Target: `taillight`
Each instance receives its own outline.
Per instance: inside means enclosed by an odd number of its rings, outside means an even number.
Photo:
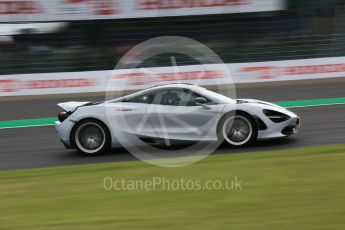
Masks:
[[[58,115],[58,119],[61,123],[62,122],[67,119],[70,115],[70,113],[66,112],[60,112]]]

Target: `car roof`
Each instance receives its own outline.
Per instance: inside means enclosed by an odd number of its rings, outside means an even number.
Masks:
[[[173,88],[184,88],[188,89],[195,88],[201,88],[200,86],[188,83],[167,83],[169,84],[156,85],[149,88],[150,89],[156,89]]]

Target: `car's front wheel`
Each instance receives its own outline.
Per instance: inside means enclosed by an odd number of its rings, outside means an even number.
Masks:
[[[222,120],[218,131],[219,139],[229,145],[234,146],[246,146],[252,143],[256,140],[258,131],[256,123],[252,117],[244,113],[232,113],[225,116]]]
[[[72,133],[72,140],[75,147],[80,153],[87,155],[95,155],[103,153],[109,150],[110,144],[110,135],[108,130],[106,126],[102,122],[92,119],[88,119],[77,123]]]

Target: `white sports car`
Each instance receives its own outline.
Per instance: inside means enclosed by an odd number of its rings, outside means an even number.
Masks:
[[[113,100],[102,102],[69,102],[57,104],[65,111],[59,114],[55,126],[62,142],[68,148],[74,148],[85,155],[94,155],[108,150],[112,148],[124,146],[119,135],[129,137],[125,140],[139,139],[144,143],[153,144],[166,139],[180,141],[214,141],[218,143],[224,142],[232,146],[245,146],[259,139],[275,138],[289,136],[297,132],[300,120],[296,114],[286,109],[268,102],[250,99],[232,99],[198,86],[180,83],[157,86]]]

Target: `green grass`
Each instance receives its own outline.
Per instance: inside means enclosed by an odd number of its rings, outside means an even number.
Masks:
[[[199,229],[304,229],[344,229],[345,199],[345,145],[307,148],[280,151],[219,155],[212,156],[200,162],[187,167],[177,168],[162,168],[139,162],[111,163],[29,170],[7,171],[0,173],[0,229]],[[223,180],[233,179],[236,175],[242,182],[242,190],[230,191],[225,190],[209,191],[205,190],[193,191],[165,191],[161,189],[150,191],[108,191],[103,188],[103,179],[108,176],[117,179],[151,179],[156,176],[168,179]]]

